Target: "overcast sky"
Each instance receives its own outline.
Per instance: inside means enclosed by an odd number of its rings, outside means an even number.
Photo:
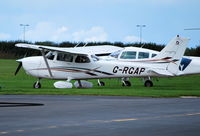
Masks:
[[[173,37],[178,34],[184,37],[188,37],[191,39],[189,47],[194,47],[200,43],[200,30],[192,31],[184,31],[185,28],[200,28],[200,7],[199,9],[200,1],[198,0],[0,0],[0,40],[18,40],[23,38],[23,28],[18,24],[27,24],[31,25],[26,30],[26,40],[31,41],[51,41],[55,42],[70,41],[75,41],[77,42],[82,41],[86,42],[93,41],[108,41],[113,42],[118,41],[126,43],[129,42],[139,42],[139,28],[135,25],[142,24],[147,25],[143,29],[143,42],[153,42],[159,44],[166,44]]]

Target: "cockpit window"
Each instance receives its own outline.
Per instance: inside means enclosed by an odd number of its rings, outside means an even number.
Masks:
[[[86,56],[82,56],[78,55],[75,60],[76,63],[89,63],[90,61],[90,59]]]
[[[99,61],[99,58],[97,56],[93,55],[91,55],[91,57],[93,60],[94,61]]]
[[[158,54],[152,54],[151,58],[152,56],[152,58],[156,56]]]
[[[58,53],[57,58],[57,60],[61,61],[72,62],[73,60],[73,55],[72,54],[68,54]]]
[[[136,52],[132,51],[126,51],[122,52],[122,53],[120,57],[120,59],[136,59]]]
[[[50,60],[53,60],[55,56],[55,53],[50,51],[50,53],[49,51],[46,55],[46,58]]]
[[[116,58],[118,58],[119,54],[120,54],[121,50],[118,50],[118,51],[111,53],[109,56]]]
[[[149,53],[147,52],[139,52],[138,57],[138,59],[142,59],[149,58]]]

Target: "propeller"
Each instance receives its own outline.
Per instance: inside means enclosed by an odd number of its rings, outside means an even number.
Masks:
[[[22,65],[22,59],[16,61],[20,63],[19,64],[14,74],[16,76],[20,69],[21,69]],[[25,55],[22,57],[25,58],[28,54],[28,50],[26,50]]]
[[[19,71],[22,65],[22,62],[19,62],[19,64],[15,72],[15,74],[16,76]]]

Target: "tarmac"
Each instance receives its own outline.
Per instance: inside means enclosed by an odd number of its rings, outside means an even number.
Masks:
[[[200,98],[187,97],[177,98],[145,98],[131,97],[109,96],[68,96],[46,95],[41,96],[39,95],[0,95],[0,136],[200,136]]]

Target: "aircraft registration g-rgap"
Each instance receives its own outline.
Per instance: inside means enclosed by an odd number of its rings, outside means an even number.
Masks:
[[[91,79],[116,78],[122,78],[123,86],[130,86],[131,84],[127,79],[134,77],[144,78],[144,84],[147,88],[153,86],[152,77],[172,77],[187,74],[193,74],[200,73],[200,71],[195,66],[193,71],[188,70],[188,65],[198,66],[199,68],[200,63],[192,58],[187,57],[182,58],[188,43],[189,39],[180,37],[178,35],[174,38],[173,38],[161,52],[152,51],[147,49],[137,48],[137,52],[127,50],[132,47],[123,48],[112,46],[105,45],[103,46],[96,46],[69,48],[54,47],[35,45],[20,43],[14,46],[20,47],[34,49],[41,51],[42,56],[38,56],[28,57],[17,60],[20,63],[15,73],[16,76],[22,65],[27,74],[38,78],[38,80],[34,83],[33,88],[41,88],[40,80],[44,78],[51,79],[62,80],[66,81],[58,81],[53,84],[57,88],[72,88],[73,84],[69,81],[73,80],[77,80],[74,84],[75,87],[80,88],[89,88],[94,87],[92,83],[84,80]],[[99,57],[99,55],[105,55],[107,54],[112,54],[108,57]],[[98,80],[98,84],[103,86],[104,82]]]

